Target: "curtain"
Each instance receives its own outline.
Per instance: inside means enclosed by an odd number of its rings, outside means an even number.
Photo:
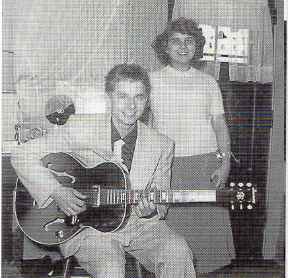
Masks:
[[[200,24],[216,26],[229,26],[232,32],[241,29],[249,29],[249,55],[247,63],[229,62],[229,76],[231,81],[249,82],[250,81],[263,83],[272,82],[273,62],[273,44],[272,27],[269,9],[267,0],[182,0],[175,0],[173,15],[173,19],[180,17],[185,17],[192,18]],[[218,60],[207,62],[206,71],[214,75],[218,80],[220,67]]]
[[[147,0],[143,1],[133,0],[61,0],[13,0],[9,3],[13,8],[13,44],[15,67],[16,88],[22,112],[27,116],[44,115],[45,105],[50,97],[56,94],[65,94],[75,100],[76,106],[76,113],[97,112],[106,110],[101,105],[105,105],[104,92],[104,77],[114,64],[126,62],[135,62],[150,70],[156,69],[160,67],[153,51],[150,46],[154,38],[165,26],[167,22],[168,12],[167,0]]]

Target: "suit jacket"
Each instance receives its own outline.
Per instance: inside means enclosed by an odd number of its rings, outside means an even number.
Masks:
[[[92,167],[105,160],[110,160],[113,156],[111,145],[111,115],[107,114],[92,114],[90,115],[74,115],[70,117],[67,123],[63,126],[58,127],[44,136],[30,141],[17,147],[12,153],[11,160],[13,166],[21,181],[35,200],[40,208],[48,205],[53,200],[49,197],[53,191],[57,186],[61,186],[59,182],[55,179],[48,169],[42,166],[41,158],[50,153],[63,152],[76,152],[81,159],[85,161],[88,167]],[[141,122],[137,121],[138,132],[135,149],[130,172],[131,185],[132,189],[145,189],[147,185],[161,189],[166,189],[170,188],[171,167],[174,151],[174,141],[156,131],[148,127]],[[166,212],[165,208],[160,215],[161,218]]]

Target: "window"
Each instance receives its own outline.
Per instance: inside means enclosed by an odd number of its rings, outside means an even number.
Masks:
[[[225,26],[221,26],[199,25],[202,29],[206,42],[204,48],[204,56],[201,60],[210,61],[226,62],[247,64],[249,61],[249,29],[240,29],[232,31],[230,27]]]

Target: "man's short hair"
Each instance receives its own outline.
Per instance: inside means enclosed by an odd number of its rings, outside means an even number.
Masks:
[[[109,72],[106,77],[105,90],[108,94],[112,93],[115,89],[115,86],[117,82],[128,80],[132,82],[143,82],[141,83],[145,86],[145,90],[148,96],[149,94],[150,96],[151,89],[151,85],[149,76],[146,70],[139,65],[137,64],[129,64],[125,63],[123,64],[119,64],[114,66]]]

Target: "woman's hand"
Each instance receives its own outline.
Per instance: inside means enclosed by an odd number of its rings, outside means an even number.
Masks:
[[[227,163],[223,164],[222,162],[222,166],[215,171],[213,173],[210,178],[212,182],[213,181],[216,182],[215,185],[216,188],[220,188],[220,189],[225,187],[225,182],[226,184],[229,175],[230,167],[230,163]]]
[[[82,194],[78,191],[72,188],[64,187],[65,186],[60,186],[55,189],[51,195],[51,198],[56,202],[59,207],[67,216],[76,215],[86,210],[85,201],[83,200],[87,198],[87,196]]]

